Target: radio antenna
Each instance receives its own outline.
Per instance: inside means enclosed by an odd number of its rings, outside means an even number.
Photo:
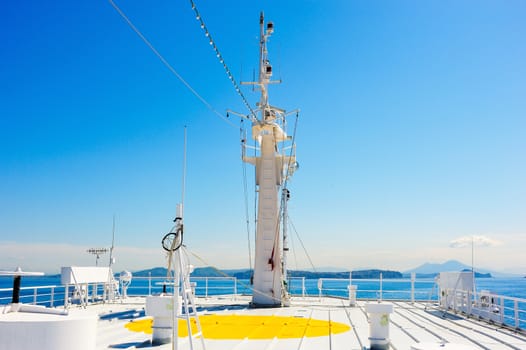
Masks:
[[[185,124],[184,129],[184,135],[183,156],[183,164],[182,185],[181,204],[184,209],[185,188],[186,186],[186,166],[187,146],[187,128]],[[181,211],[181,217],[183,213]]]
[[[115,214],[113,214],[112,233],[112,242],[110,250],[109,265],[110,268],[115,263],[113,255],[114,246],[115,238]]]

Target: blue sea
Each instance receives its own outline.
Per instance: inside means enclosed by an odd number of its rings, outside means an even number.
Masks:
[[[62,305],[64,301],[64,286],[60,286],[60,276],[44,276],[40,277],[28,277],[22,278],[21,302],[28,303],[36,303],[48,306]],[[357,287],[357,298],[369,300],[411,300],[411,281],[407,279],[397,279],[371,280],[353,279],[351,283]],[[514,277],[516,278],[482,278],[476,279],[476,292],[488,291],[492,294],[513,298],[524,299],[519,302],[521,328],[526,328],[526,278]],[[291,295],[296,296],[304,295],[309,296],[327,295],[347,298],[349,280],[341,279],[310,279],[304,279],[294,278],[289,281],[287,286]],[[210,278],[191,278],[195,283],[195,291],[197,296],[229,294],[251,294],[251,287],[248,280],[242,280]],[[159,293],[163,290],[163,278],[134,277],[127,291],[128,295],[145,295]],[[414,293],[414,300],[438,300],[438,289],[433,279],[416,279]],[[0,277],[0,305],[9,303],[11,299],[12,277]],[[506,300],[505,307],[510,309],[505,313],[512,313],[514,300]],[[34,286],[48,286],[44,288],[35,289]],[[102,286],[97,294],[102,295]],[[168,291],[172,288],[168,286]]]
[[[353,279],[352,284],[357,286],[357,298],[362,299],[378,299],[381,293],[382,299],[410,299],[411,284],[409,279],[384,279],[380,287],[380,280],[358,279]],[[512,278],[482,278],[476,279],[476,291],[486,290],[492,293],[505,296],[526,299],[526,278],[516,277]],[[233,279],[197,278],[191,279],[197,283],[196,290],[196,295],[210,295],[227,294],[235,292]],[[134,277],[128,289],[128,295],[146,295],[150,293],[159,293],[162,289],[162,278],[152,278],[150,282],[147,278]],[[28,277],[22,278],[22,296],[34,296],[32,286],[56,286],[57,290],[64,289],[60,285],[60,276],[44,276],[40,277]],[[291,279],[288,288],[291,294],[298,295],[304,294],[311,296],[320,295],[318,279],[305,279],[303,288],[301,279]],[[348,295],[347,286],[350,281],[343,279],[323,279],[321,295],[328,295],[344,297]],[[417,279],[415,285],[415,300],[428,300],[437,298],[437,290],[433,279]],[[10,301],[4,299],[10,296],[10,292],[4,290],[12,287],[12,277],[0,277],[0,305]],[[251,294],[251,289],[248,280],[236,280],[237,294]]]

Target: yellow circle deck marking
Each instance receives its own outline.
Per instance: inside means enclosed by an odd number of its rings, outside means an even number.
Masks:
[[[293,338],[326,336],[330,334],[336,334],[345,332],[351,329],[348,325],[341,323],[329,321],[290,316],[267,316],[245,315],[203,315],[198,317],[201,324],[204,337],[208,339],[271,339],[275,338],[282,339]],[[151,334],[153,320],[150,318],[132,321],[124,326],[131,331]],[[178,337],[184,337],[188,336],[186,321],[179,319],[178,330]],[[192,334],[197,332],[196,322],[195,319],[191,319]]]

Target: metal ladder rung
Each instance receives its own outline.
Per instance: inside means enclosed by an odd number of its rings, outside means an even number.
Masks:
[[[177,316],[178,319],[185,319],[189,328],[190,326],[190,321],[192,318],[194,319],[195,327],[197,327],[197,332],[193,334],[189,334],[188,337],[190,344],[190,348],[193,349],[193,339],[199,338],[200,340],[202,350],[206,350],[202,329],[197,312],[193,290],[190,284],[189,276],[184,276],[181,281],[181,295],[183,304],[182,305],[182,309],[185,313]],[[178,257],[179,263],[179,267],[180,271],[184,271],[183,262],[180,254]],[[191,333],[190,329],[187,330]]]

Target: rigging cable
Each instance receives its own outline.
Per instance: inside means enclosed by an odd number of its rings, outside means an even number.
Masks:
[[[175,70],[170,64],[148,40],[131,21],[121,9],[117,5],[113,0],[108,0],[113,7],[119,14],[127,23],[130,27],[143,41],[160,60],[170,71],[170,72],[176,76],[181,83],[195,96],[211,111],[218,116],[224,121],[233,127],[237,128],[238,127],[220,113],[207,101]]]
[[[248,243],[248,247],[249,263],[250,271],[252,271],[252,262],[251,249],[250,230],[250,226],[248,206],[248,194],[247,175],[246,162],[242,161],[243,180],[244,194],[245,215],[247,235]],[[240,127],[240,136],[242,145],[242,160],[245,154],[246,146],[246,132],[244,128],[243,120],[241,117],[240,122],[241,126]]]
[[[284,176],[283,184],[280,187],[280,193],[282,193],[283,189],[286,189],[289,176],[289,172],[291,164],[291,160],[292,156],[295,151],[295,139],[299,116],[299,113],[296,109],[296,118],[294,126],[293,135],[291,139],[291,145],[288,157],[288,160]],[[274,239],[274,247],[276,247],[280,236],[279,234],[280,220],[280,215],[277,216],[276,223],[276,233]],[[281,197],[280,206],[277,212],[282,213],[283,211],[284,204],[283,202],[288,199]],[[285,131],[286,128],[286,115],[282,115],[282,126]],[[283,147],[281,151],[284,157],[285,154],[285,150]],[[287,214],[287,218],[289,218],[288,213]]]
[[[295,141],[297,126],[300,112],[296,111],[296,118],[294,127],[293,134],[291,141],[291,146],[290,150],[283,183],[280,187],[280,193],[286,188],[288,180],[290,167],[291,163],[291,158],[295,149]],[[272,264],[272,271],[274,268],[274,256],[276,247],[280,246],[278,242],[280,237],[280,220],[281,214],[276,219],[275,232],[274,241],[274,245],[269,263]],[[281,197],[280,206],[277,212],[282,213],[284,204],[283,201],[287,199]],[[286,127],[286,116],[285,114],[281,117],[282,121],[282,126],[285,131]],[[285,150],[283,147],[282,150],[283,155],[285,154]],[[273,274],[273,280],[275,277]],[[311,265],[313,265],[312,262],[311,260]],[[282,265],[280,268],[284,267]],[[288,213],[287,216],[288,219]]]
[[[295,267],[296,270],[298,270],[298,264],[296,252],[296,248],[295,247],[293,235],[290,235],[290,240],[292,248],[292,252],[294,257]]]
[[[209,31],[206,25],[193,0],[190,1],[191,6],[195,13],[196,18],[200,23],[200,25],[209,41],[209,43],[215,52],[217,57],[219,61],[223,66],[228,77],[232,83],[236,91],[241,98],[243,102],[250,112],[251,116],[251,120],[254,122],[256,119],[256,115],[254,111],[251,107],[238,85],[234,77],[220,52]]]
[[[238,286],[240,285],[246,289],[258,294],[267,295],[263,291],[256,289],[245,283],[242,280],[227,274],[208,262],[206,260],[195,253],[186,249],[192,255],[204,265],[210,267],[219,274],[225,277],[232,278],[236,279],[236,285]],[[271,298],[276,301],[282,302],[281,301],[281,299],[272,296]]]
[[[296,111],[296,119],[294,125],[293,133],[291,141],[291,149],[289,155],[284,182],[284,183],[283,187],[286,188],[289,176],[289,172],[291,163],[291,159],[292,155],[295,150],[295,141],[297,128],[299,117],[299,111]]]
[[[233,85],[235,90],[242,100],[244,104],[250,112],[250,120],[253,122],[257,121],[255,112],[250,105],[242,92],[233,75],[230,69],[226,63],[217,45],[213,39],[204,21],[202,16],[193,0],[190,0],[191,7],[195,14],[196,20],[198,20],[202,29],[217,57],[219,61],[222,65],[229,79]],[[250,229],[248,209],[248,200],[247,177],[246,163],[242,161],[245,208],[246,225],[248,242],[249,260],[250,271],[252,268],[251,243],[250,236]],[[243,123],[240,129],[243,151],[246,149],[246,135],[243,135],[244,126]],[[241,118],[241,123],[244,121]]]
[[[291,139],[291,147],[289,152],[287,165],[285,171],[283,183],[280,187],[280,190],[286,189],[289,177],[289,173],[291,164],[291,160],[292,156],[295,151],[295,142],[297,126],[298,125],[299,113],[300,112],[296,111],[296,118],[294,126],[293,135]],[[282,213],[283,207],[283,198],[280,203],[280,207],[278,211]],[[286,119],[285,121],[286,116],[284,114],[282,124],[284,130],[286,123]],[[277,221],[276,225],[277,229],[279,226],[279,215]],[[285,150],[283,149],[282,148],[283,155],[285,154]]]
[[[288,220],[298,239],[310,263],[313,270],[313,271],[317,273],[317,271],[306,249],[304,244],[295,227],[292,221],[289,216]]]

